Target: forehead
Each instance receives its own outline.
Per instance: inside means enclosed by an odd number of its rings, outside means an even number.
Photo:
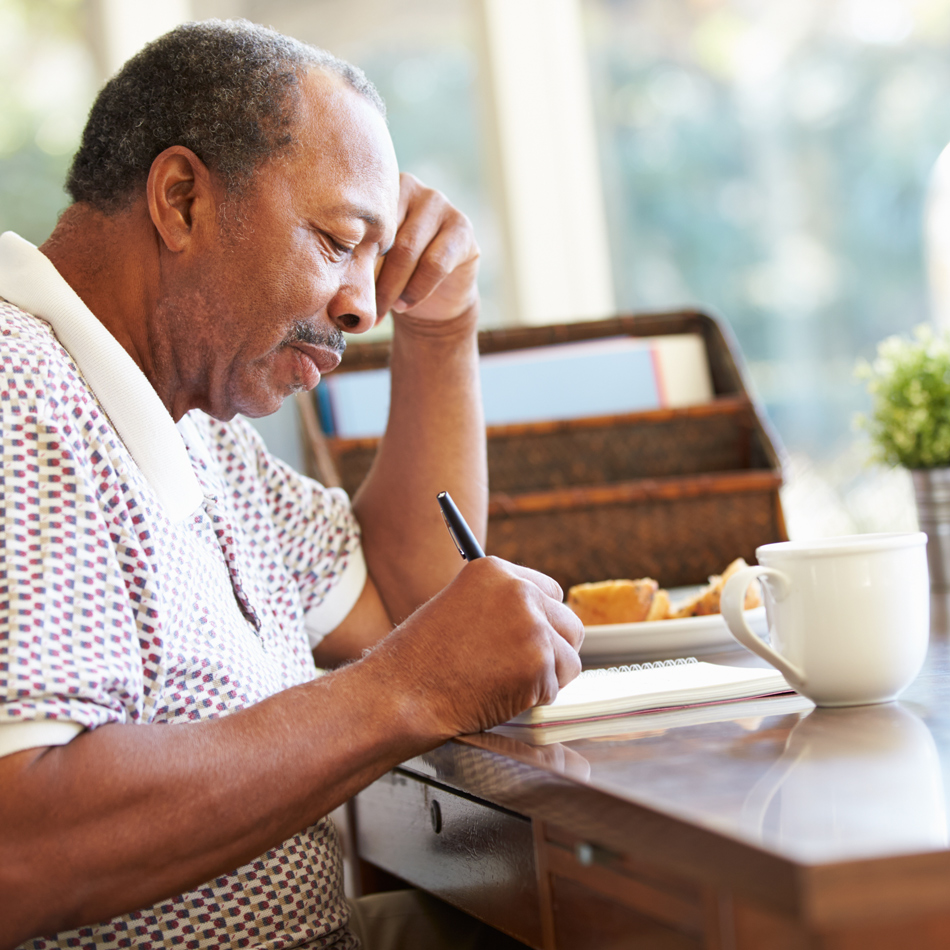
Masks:
[[[372,217],[384,228],[395,229],[399,190],[398,166],[386,123],[374,105],[334,74],[314,69],[303,75],[294,133],[296,145],[280,164],[282,175],[300,200],[319,210],[337,213],[352,208],[361,218]]]

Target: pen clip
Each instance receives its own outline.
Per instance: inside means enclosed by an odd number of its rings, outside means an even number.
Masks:
[[[444,509],[441,509],[441,514],[450,535],[460,555],[464,560],[468,560],[463,547],[457,534],[451,522]]]
[[[437,497],[443,517],[450,535],[464,560],[470,562],[485,556],[480,544],[468,525],[449,494],[443,491],[439,493]]]

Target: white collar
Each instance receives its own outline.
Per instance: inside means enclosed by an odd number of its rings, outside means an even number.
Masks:
[[[0,237],[0,295],[19,308],[50,323],[59,341],[75,361],[138,466],[150,484],[170,519],[180,521],[195,511],[202,502],[203,495],[181,436],[170,414],[145,376],[126,351],[92,313],[42,252],[13,232],[5,232]]]

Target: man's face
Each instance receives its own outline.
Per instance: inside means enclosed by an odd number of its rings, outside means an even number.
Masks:
[[[288,394],[313,388],[323,374],[337,366],[344,347],[342,329],[360,333],[373,326],[376,320],[374,270],[378,257],[391,245],[396,230],[399,188],[398,168],[386,124],[374,107],[336,77],[314,70],[302,81],[302,101],[295,133],[298,143],[289,156],[267,163],[255,172],[250,192],[224,214],[226,221],[186,274],[177,274],[174,292],[166,301],[175,370],[189,402],[224,420],[239,412],[254,417],[274,412]]]

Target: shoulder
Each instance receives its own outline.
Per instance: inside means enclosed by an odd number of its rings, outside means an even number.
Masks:
[[[55,404],[67,392],[75,399],[77,394],[85,394],[92,398],[77,366],[55,335],[49,323],[0,298],[0,389],[6,402],[15,397],[32,401],[51,401]]]
[[[22,310],[0,297],[0,349],[8,363],[7,354],[28,363],[31,357],[37,363],[62,356],[68,358],[68,355],[56,338],[49,323],[34,315]]]
[[[18,445],[41,439],[45,452],[81,461],[82,466],[93,465],[105,458],[113,460],[123,452],[121,441],[74,360],[57,338],[50,324],[0,298],[0,424],[5,436],[0,453],[6,459],[19,451]]]

